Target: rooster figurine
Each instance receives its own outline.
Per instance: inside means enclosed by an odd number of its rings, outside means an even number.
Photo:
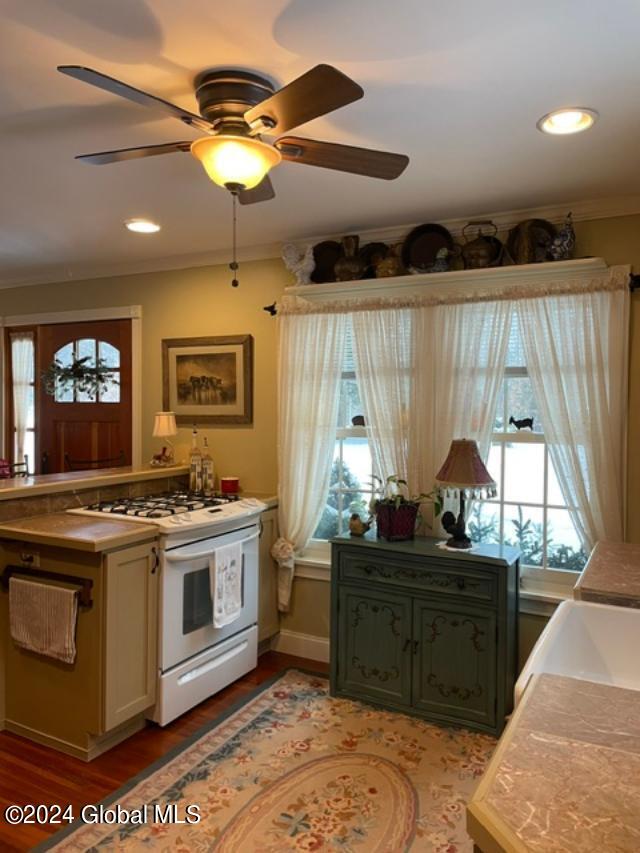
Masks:
[[[567,260],[571,258],[575,244],[575,233],[572,222],[572,214],[570,211],[567,215],[563,226],[551,243],[549,248],[549,252],[554,261]]]
[[[310,283],[310,277],[315,267],[315,262],[312,245],[307,245],[301,253],[296,245],[290,243],[284,245],[282,251],[282,257],[287,269],[293,273],[296,279],[296,285],[306,285]]]

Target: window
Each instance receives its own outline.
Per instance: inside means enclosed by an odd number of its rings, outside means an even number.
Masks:
[[[32,470],[35,454],[35,338],[33,330],[9,332],[11,369],[12,397],[11,395],[12,415],[10,428],[13,433],[13,461],[19,465],[27,457],[28,469]]]
[[[356,378],[350,334],[347,338],[345,360],[341,380],[338,422],[328,497],[326,505],[314,535],[314,539],[327,540],[348,530],[349,516],[356,511],[364,518],[368,517],[373,483],[373,464],[365,426],[353,426],[352,419],[364,415]]]
[[[473,541],[502,542],[516,546],[522,551],[522,565],[542,569],[579,571],[585,566],[587,555],[582,548],[567,505],[564,500],[545,440],[544,429],[527,369],[517,317],[513,316],[505,372],[498,401],[491,447],[487,467],[498,484],[498,495],[496,499],[476,503],[468,520],[470,535]],[[532,428],[523,425],[519,431],[514,422],[532,419]]]
[[[89,368],[102,367],[105,371],[106,382],[96,391],[83,390],[79,382],[68,384],[58,382],[55,392],[55,402],[60,403],[84,402],[93,403],[120,403],[120,351],[108,342],[87,338],[70,342],[57,350],[54,357],[55,361],[63,367],[70,367],[74,362],[85,358],[84,365]]]

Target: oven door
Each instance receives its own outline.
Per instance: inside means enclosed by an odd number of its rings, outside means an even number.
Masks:
[[[235,531],[171,549],[170,545],[163,553],[161,565],[161,616],[159,628],[160,670],[164,672],[225,639],[257,623],[258,595],[258,538],[261,532],[256,524]],[[216,549],[234,542],[243,542],[242,583],[242,611],[237,619],[222,628],[213,627],[213,607],[210,590],[210,560],[214,558]]]

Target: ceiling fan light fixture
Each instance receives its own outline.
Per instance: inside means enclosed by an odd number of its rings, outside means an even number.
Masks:
[[[538,129],[545,133],[553,135],[567,135],[582,132],[592,127],[598,117],[598,112],[590,108],[576,107],[568,107],[551,112],[543,116],[537,123]]]
[[[145,234],[156,233],[161,230],[161,226],[151,220],[139,218],[125,220],[125,227],[130,231],[137,233],[141,233]]]
[[[257,186],[271,169],[282,161],[281,154],[273,147],[254,138],[221,134],[214,137],[205,137],[195,140],[191,146],[191,154],[201,162],[210,179],[219,186],[229,188],[229,185],[249,190]]]

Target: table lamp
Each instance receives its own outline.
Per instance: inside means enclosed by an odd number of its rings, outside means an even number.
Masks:
[[[496,484],[487,470],[480,455],[476,441],[463,439],[454,439],[451,444],[448,455],[436,477],[436,489],[441,497],[459,497],[459,513],[457,519],[450,510],[442,515],[441,524],[451,538],[446,543],[447,547],[457,549],[468,549],[472,547],[472,543],[465,530],[465,500],[496,497]]]
[[[163,446],[161,453],[153,456],[152,465],[171,465],[174,461],[174,453],[173,446],[168,437],[174,436],[178,433],[174,412],[156,412],[152,436],[166,439],[166,446]]]

